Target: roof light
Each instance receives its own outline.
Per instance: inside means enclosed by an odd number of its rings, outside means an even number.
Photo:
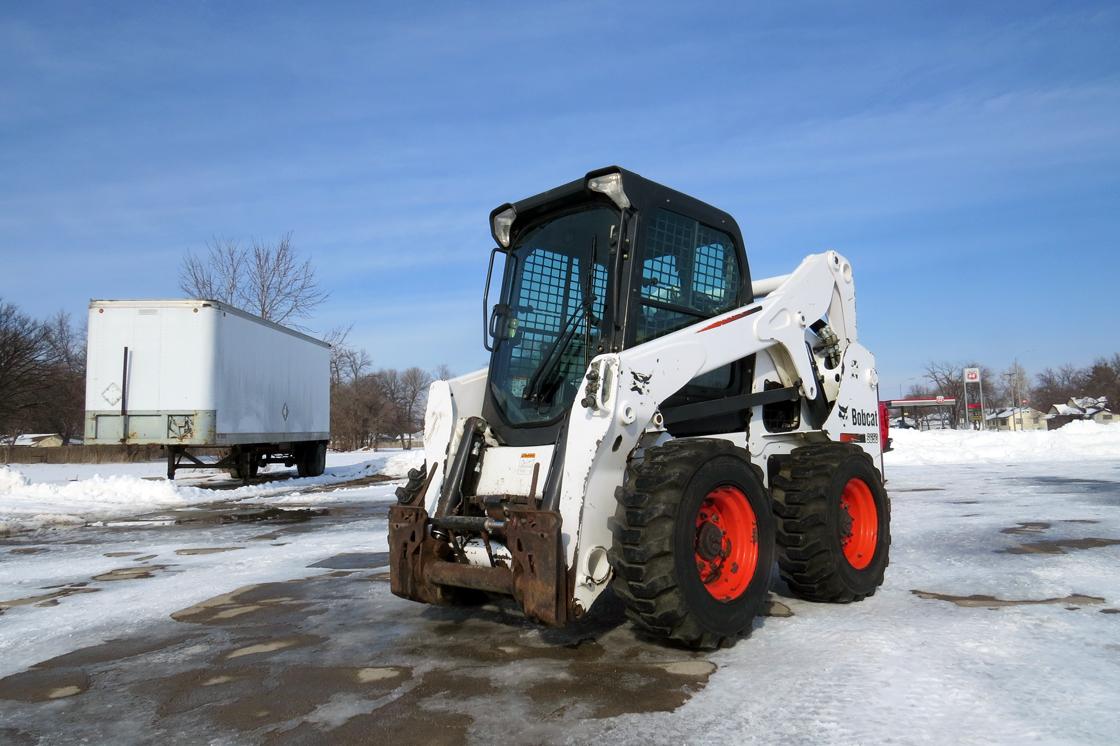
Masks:
[[[631,204],[623,189],[621,173],[615,172],[592,177],[587,183],[587,188],[592,191],[606,194],[620,209],[628,209]]]
[[[492,231],[496,240],[504,248],[509,248],[511,227],[516,217],[516,210],[511,206],[494,215],[492,219]]]

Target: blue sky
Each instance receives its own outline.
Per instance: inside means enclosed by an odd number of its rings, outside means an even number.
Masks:
[[[490,245],[487,215],[494,206],[559,184],[613,162],[729,210],[741,224],[755,277],[788,272],[804,254],[834,247],[854,260],[861,339],[877,354],[887,396],[912,383],[928,359],[978,359],[999,370],[1017,357],[1030,371],[1120,351],[1117,237],[1120,219],[1120,9],[1115,4],[1067,3],[733,3],[155,3],[8,3],[0,14],[0,296],[39,316],[63,308],[81,315],[89,298],[176,296],[178,262],[213,236],[268,239],[293,230],[296,247],[312,258],[331,299],[308,324],[316,330],[354,323],[353,340],[369,349],[377,366],[449,364],[460,373],[482,364],[479,300]]]

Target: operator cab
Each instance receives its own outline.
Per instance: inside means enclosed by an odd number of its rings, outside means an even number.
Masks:
[[[616,166],[590,172],[582,179],[515,203],[501,205],[491,213],[491,231],[499,246],[492,251],[484,298],[485,343],[492,356],[482,416],[502,443],[515,446],[556,444],[590,361],[599,354],[629,348],[752,302],[751,280],[740,229],[730,214]],[[673,418],[674,407],[749,393],[752,357],[696,377],[661,407],[669,430],[675,436],[743,431],[747,423],[745,410],[700,417]],[[505,258],[497,302],[491,308],[489,297],[496,256]]]

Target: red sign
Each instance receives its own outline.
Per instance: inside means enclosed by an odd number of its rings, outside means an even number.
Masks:
[[[969,409],[978,409],[982,406],[978,403],[969,403],[968,406]]]

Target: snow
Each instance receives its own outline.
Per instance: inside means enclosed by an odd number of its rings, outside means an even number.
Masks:
[[[985,463],[887,467],[892,505],[891,561],[883,587],[870,599],[850,605],[817,604],[782,597],[795,614],[787,619],[765,618],[748,639],[708,657],[719,666],[703,691],[673,713],[633,715],[585,723],[566,736],[567,742],[662,743],[1115,743],[1120,726],[1120,614],[1100,614],[1101,609],[1120,607],[1120,545],[1069,551],[1063,554],[1016,554],[1005,551],[1024,543],[1063,537],[1120,537],[1120,468],[1114,460],[1024,461],[1010,465]],[[1092,604],[1046,604],[964,608],[947,601],[923,599],[914,590],[962,596],[985,593],[1005,600],[1038,600],[1080,594],[1104,599]],[[1052,527],[1036,535],[1004,533],[1026,521],[1047,521]]]
[[[873,597],[854,605],[811,604],[777,593],[794,616],[762,619],[749,639],[704,657],[719,667],[707,683],[674,711],[567,722],[551,741],[640,743],[815,742],[1114,743],[1120,724],[1116,692],[1120,690],[1120,614],[1099,612],[1120,607],[1120,545],[1071,548],[1063,553],[1016,553],[1014,549],[1041,540],[1120,539],[1120,426],[1076,421],[1058,430],[1037,432],[894,431],[896,450],[885,455],[892,510],[893,546],[885,584]],[[210,477],[183,484],[143,478],[145,464],[0,469],[0,516],[32,504],[89,521],[94,515],[141,513],[162,498],[174,506],[228,499],[287,506],[325,504],[347,507],[266,542],[273,525],[87,527],[15,536],[0,544],[0,600],[23,599],[78,585],[91,591],[60,598],[57,606],[27,604],[6,609],[0,619],[0,678],[47,659],[109,639],[139,635],[177,610],[247,585],[307,577],[331,571],[309,565],[341,552],[385,552],[387,527],[380,507],[391,501],[395,483],[349,486],[341,482],[375,472],[401,475],[423,457],[417,452],[332,454],[329,473],[315,480],[287,480],[216,492],[202,487]],[[991,609],[918,596],[914,591],[963,597],[981,593],[1009,601],[1039,601],[1076,595],[1096,597],[1099,601],[1014,605]],[[106,582],[97,576],[124,567],[150,567],[153,576],[140,581]],[[383,585],[368,592],[385,594],[387,617],[362,620],[372,626],[391,623],[395,600]],[[237,547],[215,554],[179,554],[186,547]],[[1047,527],[1015,533],[1024,522]],[[307,493],[307,486],[333,486],[326,491]],[[34,544],[41,553],[16,554]],[[137,556],[106,557],[126,550]]]
[[[165,470],[163,463],[75,465],[16,465],[0,467],[0,536],[10,533],[53,526],[82,525],[91,521],[102,521],[159,510],[230,500],[252,499],[300,492],[303,488],[335,484],[377,474],[399,478],[423,461],[423,452],[419,449],[408,451],[357,452],[330,454],[328,470],[320,477],[267,482],[218,491],[206,488],[207,483],[226,478],[208,470],[199,478],[170,481],[150,473],[163,474]],[[283,469],[272,469],[269,473],[291,471]]]
[[[948,430],[924,431],[899,429],[890,431],[894,449],[884,455],[886,469],[899,465],[918,465],[980,463],[992,464],[1091,459],[1120,459],[1120,424],[1102,424],[1089,421],[1074,421],[1056,430],[1024,431],[994,431]]]

